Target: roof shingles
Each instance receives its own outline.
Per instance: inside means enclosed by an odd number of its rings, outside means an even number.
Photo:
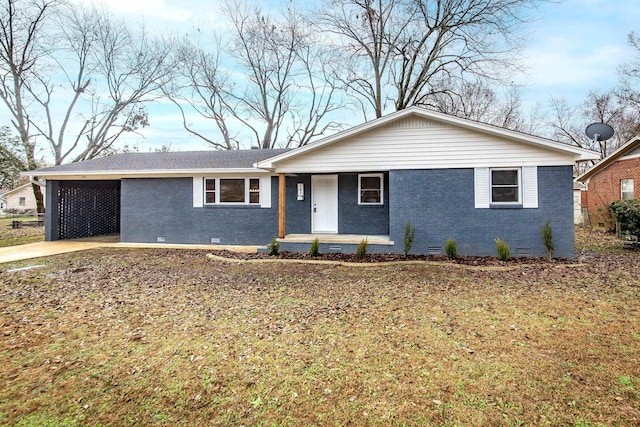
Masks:
[[[193,169],[197,170],[210,169],[239,169],[252,168],[254,163],[285,152],[287,149],[251,149],[253,150],[205,151],[135,153],[125,153],[78,162],[43,168],[32,172],[51,173],[107,172],[130,171],[163,171],[178,170],[182,171]]]

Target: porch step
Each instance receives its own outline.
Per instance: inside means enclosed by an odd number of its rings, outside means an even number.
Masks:
[[[373,245],[387,245],[391,246],[395,243],[389,239],[389,236],[381,235],[357,235],[335,234],[288,234],[283,238],[277,239],[278,242],[283,243],[312,243],[317,238],[320,243],[331,244],[359,244],[363,239],[367,239],[368,244]]]

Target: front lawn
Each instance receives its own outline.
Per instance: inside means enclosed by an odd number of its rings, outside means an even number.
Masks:
[[[418,425],[558,425],[587,426],[640,424],[640,253],[613,254],[585,249],[579,263],[544,263],[478,267],[440,263],[347,266],[302,264],[283,262],[239,263],[208,259],[205,251],[106,249],[30,261],[43,267],[11,273],[0,272],[0,411],[0,424],[17,425]]]

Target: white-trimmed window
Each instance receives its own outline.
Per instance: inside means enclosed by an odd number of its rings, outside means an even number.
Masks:
[[[621,182],[621,199],[633,199],[635,198],[634,187],[634,179],[622,179]]]
[[[19,206],[26,206],[26,197],[19,197]]]
[[[383,205],[383,174],[358,174],[358,203],[361,205]]]
[[[491,189],[491,204],[521,204],[521,176],[519,168],[515,168],[505,169],[502,168],[498,169],[490,169]]]
[[[256,178],[204,178],[204,205],[223,204],[260,204],[260,179]]]

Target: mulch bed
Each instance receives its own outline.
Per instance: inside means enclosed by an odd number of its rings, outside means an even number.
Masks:
[[[542,265],[557,265],[574,264],[578,262],[577,260],[562,258],[555,258],[551,260],[541,257],[520,257],[512,258],[507,261],[503,261],[491,256],[459,256],[454,260],[449,260],[445,255],[409,255],[406,257],[401,254],[395,254],[391,253],[383,254],[368,254],[363,258],[359,258],[355,254],[339,253],[322,253],[315,257],[313,257],[307,253],[285,251],[281,251],[277,256],[269,255],[265,252],[251,253],[242,253],[223,250],[214,250],[209,253],[226,258],[244,260],[262,259],[311,260],[360,263],[373,263],[407,261],[420,261],[443,262],[454,264],[477,266],[500,266],[541,264]]]

